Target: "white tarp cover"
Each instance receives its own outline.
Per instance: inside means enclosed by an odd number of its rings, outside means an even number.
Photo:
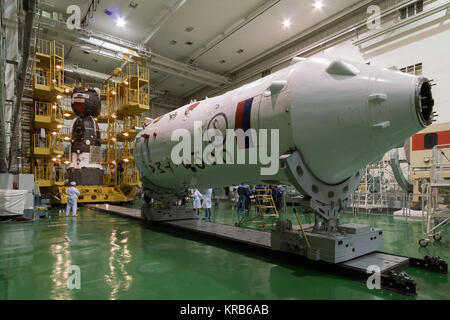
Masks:
[[[8,190],[0,189],[0,216],[8,216],[23,215],[25,206],[26,196],[29,191],[25,190]]]

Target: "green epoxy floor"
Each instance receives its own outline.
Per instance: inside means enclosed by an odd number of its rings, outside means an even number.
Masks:
[[[167,233],[147,229],[141,222],[80,208],[78,218],[65,218],[62,211],[52,211],[50,219],[29,223],[0,223],[0,299],[413,299],[408,297],[385,290],[369,291],[364,284],[290,264],[275,262],[270,257],[239,251],[239,247],[224,245],[210,245],[207,240],[195,241]],[[420,248],[417,243],[421,236],[421,226],[419,221],[383,216],[344,214],[341,221],[369,224],[383,229],[385,239],[383,251],[417,257],[428,255],[439,255],[450,262],[450,233],[448,229],[441,242],[432,244],[426,248]],[[405,271],[417,281],[418,299],[450,299],[450,288],[448,275],[440,275],[412,268]],[[229,205],[221,204],[220,208],[213,211],[213,221],[221,223],[234,224],[236,215]],[[72,265],[80,266],[81,273],[81,290],[67,290],[67,268]],[[311,215],[301,215],[302,222],[310,222]],[[291,212],[282,216],[295,220]]]

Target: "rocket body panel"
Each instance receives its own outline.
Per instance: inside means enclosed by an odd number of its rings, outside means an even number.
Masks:
[[[245,145],[246,164],[229,164],[235,154],[244,147],[235,143],[233,149],[224,149],[224,165],[186,164],[174,165],[170,154],[179,141],[170,141],[174,129],[186,129],[191,135],[200,137],[208,129],[219,130],[224,136],[226,129],[237,130],[258,129],[279,130],[279,155],[296,151],[300,152],[306,165],[317,179],[329,185],[338,184],[422,128],[429,119],[417,107],[417,96],[424,79],[389,70],[377,68],[363,64],[339,62],[322,57],[304,60],[271,75],[220,96],[187,105],[156,119],[139,133],[135,141],[134,156],[144,181],[167,190],[182,190],[193,186],[202,188],[226,186],[239,183],[248,184],[291,184],[290,176],[282,166],[276,175],[261,176],[261,169],[267,164],[248,164],[249,154],[266,143],[269,149],[267,154],[271,154],[270,131],[267,139],[248,140]],[[212,141],[203,141],[202,150]],[[191,161],[200,156],[194,152]],[[197,120],[202,126],[193,126]],[[195,146],[193,141],[191,145],[193,152]]]
[[[201,187],[218,186],[226,186],[238,183],[259,183],[263,184],[268,182],[288,183],[288,179],[281,169],[276,176],[261,176],[260,170],[261,164],[247,164],[237,165],[231,163],[239,148],[238,144],[234,143],[234,149],[226,150],[223,155],[225,165],[206,165],[202,164],[182,165],[175,165],[171,160],[171,150],[178,142],[171,141],[171,136],[174,129],[184,128],[200,136],[205,129],[218,129],[225,135],[225,129],[273,129],[280,129],[280,152],[290,151],[293,147],[291,130],[287,124],[289,117],[287,112],[290,102],[289,97],[290,93],[286,90],[275,97],[264,94],[272,81],[271,77],[260,80],[251,87],[242,88],[229,92],[222,96],[209,99],[180,108],[155,120],[137,136],[135,150],[135,158],[143,176],[151,179],[152,183],[165,188],[197,186]],[[252,144],[246,151],[246,159],[249,160],[249,152],[256,149],[257,145]],[[200,121],[203,127],[194,132],[194,121]],[[287,70],[277,76],[285,78]],[[210,142],[204,141],[203,148]],[[199,155],[194,154],[193,162]]]

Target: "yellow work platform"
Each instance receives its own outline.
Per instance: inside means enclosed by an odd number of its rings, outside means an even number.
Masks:
[[[64,91],[63,89],[52,86],[40,84],[35,83],[34,86],[33,94],[33,98],[36,100],[43,101],[56,101],[58,95],[61,95]]]
[[[142,104],[129,102],[129,103],[121,105],[118,110],[118,112],[117,112],[119,116],[136,116],[141,114],[144,112],[149,110],[149,105]]]
[[[37,128],[44,128],[50,130],[56,129],[64,124],[64,119],[58,118],[52,115],[39,115],[35,114],[35,118],[34,125]]]
[[[98,123],[108,123],[108,118],[110,117],[106,116],[99,116],[96,118]]]
[[[134,129],[129,129],[123,131],[117,135],[117,139],[119,142],[132,141],[134,140],[137,134],[136,130]]]
[[[64,153],[64,151],[53,148],[49,148],[45,147],[43,148],[35,147],[34,150],[34,154],[37,156],[54,156],[63,155]]]
[[[127,202],[133,200],[135,196],[135,188],[129,193],[125,193],[119,188],[112,186],[77,186],[78,191],[80,192],[80,196],[78,198],[78,203],[94,203],[117,202]],[[52,188],[50,192],[55,203],[66,204],[68,195],[67,194],[68,187],[64,186]]]

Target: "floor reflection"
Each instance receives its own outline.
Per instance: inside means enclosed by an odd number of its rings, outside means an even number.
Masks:
[[[129,231],[118,232],[117,230],[113,229],[109,238],[110,250],[110,255],[108,261],[109,273],[105,275],[105,279],[108,285],[111,289],[109,299],[113,300],[118,299],[118,294],[123,290],[127,290],[130,288],[133,278],[127,271],[126,268],[127,264],[131,261],[132,257],[128,247],[128,235]]]

